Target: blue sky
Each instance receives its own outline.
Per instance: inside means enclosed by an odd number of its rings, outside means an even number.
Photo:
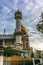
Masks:
[[[26,25],[26,27],[28,31],[30,43],[30,47],[31,46],[34,48],[41,49],[42,51],[43,47],[42,48],[43,44],[43,35],[36,30],[36,25],[40,20],[41,19],[40,16],[41,12],[43,12],[43,0],[0,0],[0,34],[3,34],[3,30],[5,27],[6,31],[6,34],[13,34],[15,28],[16,22],[14,18],[14,13],[19,9],[22,13],[23,17],[22,18],[22,23],[25,27]]]

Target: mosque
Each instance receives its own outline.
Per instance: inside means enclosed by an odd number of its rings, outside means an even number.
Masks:
[[[5,34],[5,30],[4,29],[4,34],[2,35],[0,35],[0,56],[3,55],[3,47],[11,46],[15,51],[20,52],[21,52],[21,56],[23,56],[23,55],[27,57],[30,57],[30,51],[29,38],[28,32],[26,28],[24,28],[26,27],[21,24],[22,17],[22,13],[18,10],[15,14],[14,17],[16,21],[16,25],[15,32],[11,35],[8,34],[8,35]]]

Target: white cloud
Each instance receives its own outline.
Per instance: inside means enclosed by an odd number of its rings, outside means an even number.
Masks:
[[[29,40],[30,44],[30,46],[34,48],[34,49],[38,49],[42,50],[43,48],[43,38],[38,34],[32,34],[31,38],[30,36],[29,38],[30,42]]]
[[[40,18],[39,18],[41,11],[43,11],[43,0],[34,0],[35,1],[35,3],[33,2],[33,0],[12,0],[10,1],[10,0],[5,0],[5,1],[2,1],[2,4],[1,5],[3,4],[3,10],[2,10],[2,15],[0,15],[0,33],[2,33],[3,32],[4,27],[6,28],[6,34],[10,33],[9,34],[11,33],[14,32],[15,24],[14,20],[10,18],[13,18],[14,15],[13,14],[14,14],[15,10],[17,10],[19,8],[20,10],[22,10],[22,13],[23,13],[23,22],[21,23],[26,26],[26,28],[30,31],[28,32],[30,36],[29,39],[30,39],[30,45],[35,48],[40,48],[40,49],[43,49],[40,46],[43,45],[43,37],[42,37],[37,33],[35,26],[39,21]],[[19,3],[19,1],[23,1]],[[9,12],[11,12],[10,14]],[[38,44],[38,47],[37,47]],[[9,13],[9,14],[8,14]]]
[[[36,4],[40,6],[43,6],[43,0],[35,0]]]
[[[19,0],[12,0],[12,6],[15,11],[16,9],[17,11],[18,7],[17,5]]]
[[[7,14],[12,11],[7,7],[5,5],[3,8],[3,13],[6,14],[7,12]]]
[[[28,0],[25,0],[24,3],[28,3]]]
[[[15,2],[16,5],[18,2],[18,0],[14,0],[16,1],[12,0]]]
[[[28,11],[33,8],[31,7],[34,7],[34,3],[28,0],[25,0],[24,2],[25,6],[25,10]]]
[[[37,42],[36,44],[34,41],[34,44],[29,45],[32,46],[34,49],[43,50],[43,43]]]

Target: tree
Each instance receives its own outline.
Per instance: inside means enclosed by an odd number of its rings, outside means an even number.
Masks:
[[[36,50],[36,57],[41,58],[41,51],[40,50]]]
[[[14,54],[14,50],[10,47],[5,47],[4,50],[4,56],[10,57],[11,56]]]
[[[36,26],[37,30],[42,33],[43,33],[43,13],[41,13],[41,20]]]

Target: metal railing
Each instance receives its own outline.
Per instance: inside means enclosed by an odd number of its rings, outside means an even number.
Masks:
[[[32,60],[27,61],[29,60],[25,61],[27,60],[22,60],[20,61],[4,61],[4,64],[2,65],[34,65]],[[37,62],[37,63],[34,64],[37,65],[41,62]]]

